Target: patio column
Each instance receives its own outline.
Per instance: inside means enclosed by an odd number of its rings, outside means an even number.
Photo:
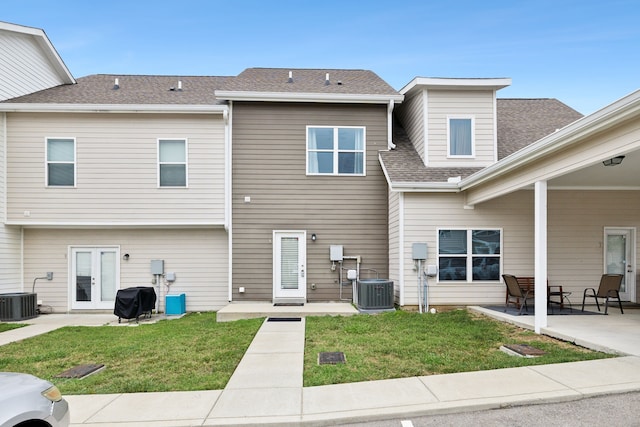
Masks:
[[[539,334],[542,328],[547,326],[547,226],[547,181],[539,181],[535,183],[534,199],[535,233],[534,239],[535,253],[534,265],[535,277],[535,315],[534,324],[535,332]]]

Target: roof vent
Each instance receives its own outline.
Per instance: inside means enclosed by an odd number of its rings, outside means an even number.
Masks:
[[[178,91],[182,91],[182,81],[179,80],[178,83]]]
[[[115,78],[114,85],[112,89],[114,90],[118,90],[120,88],[119,83],[119,79],[117,78]]]
[[[337,81],[337,85],[342,85],[342,81]]]
[[[293,76],[292,71],[289,71],[288,83],[293,83]]]
[[[324,84],[326,85],[330,85],[329,73],[326,73],[325,82]]]

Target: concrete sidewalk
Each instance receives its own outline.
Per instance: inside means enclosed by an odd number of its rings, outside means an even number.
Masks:
[[[640,357],[636,355],[601,360],[398,379],[303,388],[302,382],[305,334],[305,317],[295,321],[265,321],[224,390],[185,392],[116,394],[104,395],[71,395],[66,397],[70,405],[72,426],[117,427],[139,426],[146,427],[242,425],[327,425],[401,417],[405,418],[423,415],[475,411],[509,406],[574,400],[604,394],[640,391]],[[108,316],[74,318],[62,315],[37,320],[34,325],[16,330],[25,338],[49,329],[70,324],[110,324]]]
[[[596,395],[640,391],[640,357],[632,356],[592,361],[495,370],[313,387],[302,387],[305,318],[295,321],[265,321],[225,389],[217,391],[66,396],[71,406],[73,426],[149,426],[290,425],[332,425],[351,422],[490,409],[508,406],[575,400]]]

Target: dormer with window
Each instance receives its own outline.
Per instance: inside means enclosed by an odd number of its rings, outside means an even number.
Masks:
[[[439,78],[425,78],[417,77],[400,91],[405,97],[405,101],[396,109],[397,115],[425,165],[429,167],[486,167],[498,161],[497,151],[496,91],[510,85],[512,79],[505,78],[471,79]]]

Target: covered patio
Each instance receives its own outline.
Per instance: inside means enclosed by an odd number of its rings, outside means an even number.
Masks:
[[[610,310],[608,315],[599,314],[587,315],[578,315],[580,308],[573,308],[576,314],[548,316],[548,326],[541,328],[540,333],[587,348],[612,354],[640,356],[640,305],[631,306],[625,305],[623,315],[619,309]],[[533,315],[516,316],[478,306],[470,306],[469,310],[481,313],[489,317],[507,322],[533,331],[535,319]],[[587,308],[592,312],[596,312],[595,306]]]
[[[574,308],[581,305],[583,289],[597,286],[601,274],[606,273],[625,274],[621,296],[623,301],[638,302],[637,254],[638,250],[637,228],[640,222],[640,91],[636,91],[604,108],[569,125],[460,182],[467,207],[472,208],[519,191],[533,191],[533,272],[511,271],[523,266],[511,267],[506,254],[504,273],[519,275],[533,275],[535,279],[535,316],[523,316],[516,321],[527,327],[532,326],[535,331],[571,341],[594,342],[624,354],[640,354],[640,310],[630,309],[623,314],[610,309],[608,316],[547,316],[547,284],[562,285],[571,292]],[[505,254],[510,248],[504,247]]]

